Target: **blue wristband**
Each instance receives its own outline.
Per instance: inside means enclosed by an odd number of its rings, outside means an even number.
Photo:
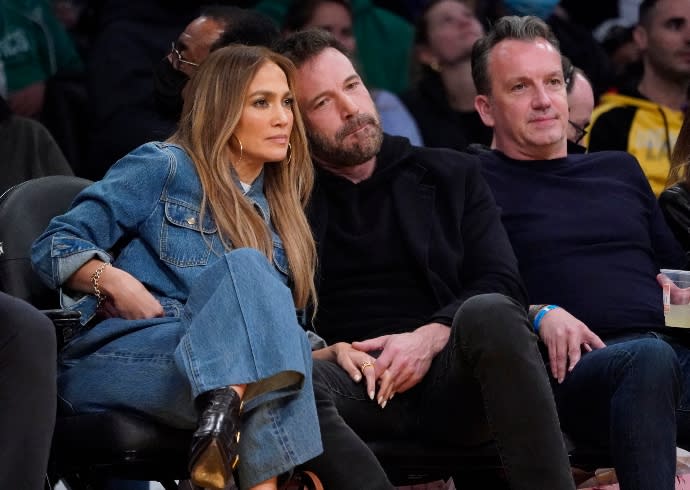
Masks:
[[[558,305],[547,305],[540,309],[533,321],[533,325],[534,331],[537,335],[539,333],[540,323],[544,315],[550,311],[558,307]]]

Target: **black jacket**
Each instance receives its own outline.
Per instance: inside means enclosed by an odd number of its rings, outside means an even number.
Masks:
[[[659,197],[659,203],[663,214],[669,227],[677,240],[687,254],[690,254],[690,193],[686,187],[682,184],[677,184],[664,190]]]
[[[515,299],[526,307],[528,303],[525,288],[519,276],[517,261],[500,220],[500,215],[488,186],[481,175],[479,160],[473,156],[451,150],[415,147],[404,138],[386,135],[377,160],[392,159],[396,161],[396,171],[391,178],[391,186],[400,226],[417,265],[441,308],[430,316],[429,321],[450,325],[455,313],[465,300],[475,295],[485,293],[501,293]],[[308,212],[320,259],[328,223],[328,196],[318,184],[318,174],[326,170],[317,171],[317,181]]]

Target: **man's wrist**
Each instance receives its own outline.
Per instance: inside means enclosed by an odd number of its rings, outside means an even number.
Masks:
[[[554,309],[558,308],[558,305],[548,304],[550,305],[539,305],[540,307],[536,312],[532,321],[531,322],[534,331],[538,336],[540,330],[541,322],[544,316],[550,311]]]
[[[450,332],[449,326],[438,322],[433,322],[421,326],[414,331],[419,333],[431,340],[432,344],[431,348],[435,354],[441,351],[447,343]]]
[[[528,319],[530,323],[530,325],[533,325],[534,320],[536,316],[541,309],[548,305],[542,304],[537,304],[533,305],[530,305],[528,311]]]

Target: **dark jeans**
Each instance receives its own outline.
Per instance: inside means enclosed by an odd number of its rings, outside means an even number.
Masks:
[[[317,473],[329,490],[358,489],[376,490],[393,488],[376,459],[362,440],[385,439],[418,440],[430,445],[449,446],[471,446],[495,441],[511,489],[550,490],[574,489],[567,456],[559,426],[552,393],[537,346],[537,338],[532,332],[523,308],[507,297],[497,294],[487,294],[474,297],[465,302],[456,314],[447,345],[435,358],[424,380],[408,392],[398,394],[382,409],[366,395],[364,383],[356,383],[335,363],[316,361],[313,368],[314,386],[325,453],[306,465]]]
[[[622,490],[671,490],[675,487],[676,451],[676,410],[679,400],[681,381],[681,373],[677,355],[668,343],[651,333],[633,336],[604,339],[608,347],[585,354],[561,385],[553,384],[562,427],[576,445],[594,445],[609,448]],[[690,352],[685,349],[684,376],[688,380],[690,371],[687,367],[690,360]],[[688,428],[686,408],[684,425]],[[682,397],[687,400],[688,393]]]
[[[50,320],[27,303],[0,292],[0,489],[42,490],[43,488],[56,413],[56,345],[54,329]]]

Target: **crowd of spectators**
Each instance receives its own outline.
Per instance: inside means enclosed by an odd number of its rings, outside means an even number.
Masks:
[[[638,26],[639,0],[600,1],[595,9],[583,8],[581,2],[562,0],[476,0],[391,2],[371,0],[296,2],[291,0],[161,1],[122,2],[97,0],[1,0],[0,12],[6,20],[0,27],[0,91],[15,115],[32,117],[47,127],[76,175],[99,180],[116,160],[145,141],[166,139],[175,125],[161,113],[154,80],[162,58],[170,51],[170,44],[207,5],[213,3],[256,10],[274,21],[276,29],[285,32],[316,25],[333,31],[329,15],[345,26],[335,26],[349,35],[366,82],[380,102],[379,112],[392,115],[383,129],[409,138],[415,144],[465,149],[470,143],[489,144],[492,132],[482,124],[472,104],[475,92],[470,75],[469,52],[473,42],[501,15],[535,15],[545,20],[556,35],[562,52],[590,83],[596,103],[608,109],[613,104],[630,119],[637,111],[614,93],[649,102],[659,121],[651,122],[654,130],[660,123],[665,131],[660,142],[630,136],[618,130],[614,143],[608,143],[607,119],[622,119],[612,114],[599,120],[582,143],[596,149],[616,148],[630,151],[639,158],[650,144],[659,155],[660,163],[652,162],[650,178],[658,194],[668,169],[668,156],[678,131],[687,97],[678,95],[688,84],[686,61],[687,26],[664,27],[662,18],[671,4],[678,12],[687,24],[686,0],[647,2]],[[675,29],[678,47],[672,49],[657,31]],[[660,100],[656,92],[668,94],[667,83],[675,85],[673,100]]]

